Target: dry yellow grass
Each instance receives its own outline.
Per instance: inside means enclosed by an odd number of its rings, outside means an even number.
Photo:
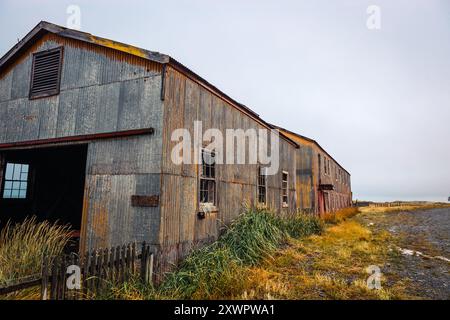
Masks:
[[[383,213],[394,212],[405,211],[426,210],[438,208],[446,208],[450,207],[450,204],[436,203],[431,203],[429,204],[419,204],[415,205],[413,204],[409,205],[395,206],[385,206],[377,207],[375,206],[359,207],[359,211],[363,213]]]
[[[250,299],[403,299],[414,298],[406,293],[406,282],[401,279],[389,279],[391,284],[383,286],[381,290],[372,290],[367,287],[366,280],[369,275],[366,270],[369,265],[378,265],[381,269],[388,259],[389,252],[388,247],[390,237],[387,232],[376,235],[355,221],[349,220],[330,227],[321,235],[315,235],[303,240],[292,239],[287,247],[279,251],[271,262],[267,262],[262,266],[250,269],[250,275],[244,291],[241,296],[231,298]],[[381,285],[386,284],[387,279],[383,276]]]
[[[35,217],[25,219],[22,223],[14,224],[8,223],[0,232],[0,285],[4,286],[9,285],[34,277],[40,277],[43,256],[56,256],[60,254],[70,238],[70,230],[68,226],[61,226],[56,223],[42,222],[38,222]],[[5,296],[0,297],[0,299],[34,299],[39,298],[39,288],[35,287]]]
[[[350,207],[342,209],[336,211],[323,214],[322,218],[324,222],[331,223],[338,223],[346,220],[347,219],[352,217],[359,213],[358,207]]]

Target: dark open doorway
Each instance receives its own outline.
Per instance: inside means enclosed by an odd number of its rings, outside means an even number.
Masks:
[[[28,216],[36,216],[39,221],[47,220],[53,222],[58,221],[62,224],[70,224],[76,238],[81,228],[87,149],[87,145],[70,146],[7,151],[1,153],[3,160],[2,180],[0,198],[0,227],[10,220],[14,222],[20,222]]]

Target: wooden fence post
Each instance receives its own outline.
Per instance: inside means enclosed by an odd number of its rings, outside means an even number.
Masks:
[[[151,284],[152,283],[153,275],[153,267],[154,257],[153,253],[150,253],[149,256],[150,256],[149,263],[149,269],[147,279],[147,284]],[[150,248],[147,249],[150,250]]]
[[[145,240],[142,244],[141,250],[141,254],[140,265],[141,270],[140,275],[141,273],[141,279],[144,284],[146,280],[146,245]]]
[[[135,269],[136,263],[135,264],[136,254],[136,247],[135,242],[133,242],[131,248],[132,252],[131,253],[131,271],[134,275],[136,272],[136,267]]]
[[[40,295],[42,300],[73,300],[87,298],[91,294],[95,294],[104,289],[106,281],[110,281],[117,285],[129,280],[131,276],[135,275],[139,272],[142,282],[146,284],[151,284],[153,279],[154,257],[150,250],[150,246],[143,241],[140,255],[136,249],[136,243],[132,243],[107,249],[91,250],[80,256],[74,254],[51,257],[46,256],[42,258],[41,278],[35,279],[33,283],[41,283],[41,288]],[[68,289],[66,282],[68,278],[67,269],[68,265],[75,265],[79,267],[81,272],[81,289]],[[137,267],[140,261],[140,273]]]
[[[42,275],[41,290],[41,300],[47,300],[48,298],[48,259],[45,255],[43,258],[42,269],[41,277]]]
[[[57,260],[58,259],[54,258],[51,261],[51,285],[50,296],[49,298],[50,300],[57,299],[57,291],[58,279],[58,275]]]

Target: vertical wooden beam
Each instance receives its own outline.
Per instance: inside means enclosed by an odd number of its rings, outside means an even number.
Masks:
[[[51,283],[50,300],[57,300],[57,295],[58,273],[57,262],[57,258],[55,258],[51,260]]]
[[[42,269],[42,274],[41,293],[41,300],[48,300],[48,275],[49,277],[48,270],[48,258],[44,256],[43,258]]]
[[[150,253],[149,256],[150,256],[149,261],[149,267],[147,283],[150,284],[152,283],[153,275],[153,269],[154,257],[153,253]]]
[[[140,273],[142,282],[145,283],[146,277],[146,244],[145,240],[142,244],[141,248],[140,267],[141,268]]]

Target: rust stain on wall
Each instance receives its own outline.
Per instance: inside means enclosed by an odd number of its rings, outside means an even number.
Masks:
[[[137,66],[144,67],[149,71],[161,72],[162,68],[162,64],[146,59],[143,53],[139,54],[139,49],[130,46],[128,52],[125,52],[121,46],[116,46],[112,44],[108,47],[86,42],[79,40],[62,37],[52,33],[47,33],[37,40],[22,54],[13,61],[0,75],[0,80],[11,71],[16,66],[31,56],[34,52],[38,52],[40,47],[47,41],[51,41],[64,46],[70,46],[76,48],[82,48],[100,54],[117,61],[123,61]]]

